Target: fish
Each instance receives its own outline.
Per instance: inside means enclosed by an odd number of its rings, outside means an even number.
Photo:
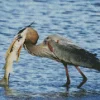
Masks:
[[[26,37],[27,30],[24,30],[21,34],[17,34],[9,47],[6,53],[5,58],[5,64],[3,70],[4,68],[4,75],[2,79],[0,81],[0,85],[9,85],[9,81],[10,73],[14,72],[13,71],[13,65],[14,61],[18,62],[18,61],[20,54],[22,48]]]

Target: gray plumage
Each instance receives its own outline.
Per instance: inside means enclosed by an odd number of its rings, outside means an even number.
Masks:
[[[69,44],[67,43],[63,45],[55,42],[56,41],[52,40],[51,39],[50,44],[53,48],[55,50],[53,51],[56,57],[60,59],[62,61],[68,64],[74,65],[77,66],[82,66],[90,68],[94,68],[95,69],[100,70],[100,62],[98,58],[96,58],[96,54],[93,54],[87,51],[86,50],[79,47],[73,44]]]
[[[29,46],[26,45],[27,49],[29,50],[32,55],[44,57],[50,58],[58,61],[63,62],[67,64],[69,64],[77,66],[82,66],[90,68],[94,68],[95,69],[100,70],[100,61],[97,57],[96,59],[96,55],[91,53],[84,49],[80,47],[75,44],[69,39],[63,37],[57,34],[53,34],[55,35],[50,35],[44,39],[43,43],[37,45],[31,46],[27,45]],[[49,42],[54,51],[52,53],[50,50],[48,46],[49,45],[45,43]]]

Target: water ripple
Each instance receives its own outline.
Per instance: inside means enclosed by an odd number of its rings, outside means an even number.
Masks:
[[[100,2],[97,0],[83,0],[79,1],[73,0],[26,0],[22,1],[18,0],[11,0],[7,1],[3,0],[1,1],[0,2],[0,47],[1,45],[0,52],[0,59],[1,57],[0,64],[1,64],[0,77],[2,77],[3,73],[2,69],[5,62],[4,57],[4,55],[12,40],[15,35],[17,34],[18,30],[22,29],[25,26],[34,21],[35,22],[34,27],[38,32],[40,36],[40,38],[39,42],[43,41],[44,38],[49,34],[53,34],[57,33],[71,39],[75,42],[80,46],[92,52],[93,53],[98,53],[97,57],[100,57]],[[39,57],[34,57],[30,55],[23,49],[21,53],[20,60],[18,64],[14,64],[14,74],[11,74],[10,83],[10,89],[4,87],[3,91],[1,87],[0,92],[0,98],[5,99],[9,98],[10,99],[20,99],[22,100],[27,99],[31,99],[33,98],[39,100],[45,99],[46,100],[51,98],[57,100],[55,99],[60,100],[68,98],[70,100],[74,99],[83,98],[85,99],[84,96],[90,98],[89,96],[99,95],[100,93],[100,79],[99,77],[100,73],[97,71],[85,68],[81,68],[84,72],[88,79],[87,83],[82,87],[84,89],[78,89],[76,88],[79,83],[80,83],[82,79],[80,75],[75,69],[73,66],[69,66],[69,70],[71,78],[71,85],[69,91],[67,91],[65,87],[61,86],[66,82],[66,78],[64,69],[63,65],[49,59],[44,58],[40,59]],[[6,93],[5,95],[4,93],[4,89]],[[9,91],[12,90],[13,92]]]

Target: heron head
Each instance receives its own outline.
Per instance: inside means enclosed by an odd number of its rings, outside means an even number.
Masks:
[[[18,32],[18,37],[19,39],[25,36],[25,42],[23,43],[30,44],[36,44],[39,37],[38,33],[37,32],[37,31],[30,27],[27,27],[23,29]]]
[[[44,44],[46,44],[51,41],[52,41],[52,38],[49,36],[44,39]]]

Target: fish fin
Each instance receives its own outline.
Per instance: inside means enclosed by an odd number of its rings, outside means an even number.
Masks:
[[[3,68],[5,71],[6,67],[6,62]]]
[[[5,57],[7,60],[8,56],[12,50],[13,46],[17,39],[16,37],[11,44],[6,52]]]
[[[18,49],[16,62],[18,62],[18,61],[20,54],[22,48],[22,44],[19,49]]]

